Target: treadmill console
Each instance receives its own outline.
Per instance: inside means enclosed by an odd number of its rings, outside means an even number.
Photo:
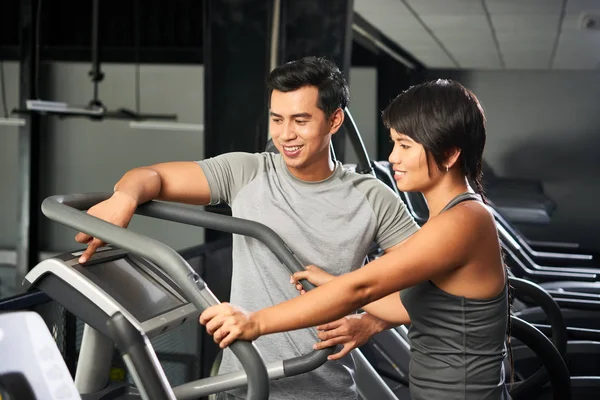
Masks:
[[[81,252],[66,253],[44,261],[26,276],[24,283],[32,288],[39,288],[76,316],[107,336],[106,321],[118,311],[150,338],[182,324],[189,318],[199,314],[195,306],[186,300],[178,286],[156,265],[144,259],[114,247],[106,247],[98,251],[83,266],[77,262]]]

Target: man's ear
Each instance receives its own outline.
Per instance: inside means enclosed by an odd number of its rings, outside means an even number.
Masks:
[[[333,113],[330,118],[330,127],[329,131],[331,134],[335,134],[340,128],[342,125],[344,121],[345,115],[344,111],[340,107],[333,112]]]

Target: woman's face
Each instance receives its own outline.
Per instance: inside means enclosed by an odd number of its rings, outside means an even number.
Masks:
[[[393,165],[394,175],[398,189],[404,192],[421,192],[425,191],[434,185],[439,180],[443,173],[437,166],[432,156],[427,157],[427,153],[422,145],[416,142],[409,137],[390,128],[390,136],[394,146],[388,160]]]

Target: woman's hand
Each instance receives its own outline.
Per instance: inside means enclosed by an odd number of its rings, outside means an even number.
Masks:
[[[316,286],[320,286],[332,280],[335,276],[326,272],[319,268],[313,265],[309,265],[311,266],[307,266],[305,271],[297,272],[292,275],[290,279],[290,283],[295,284],[296,289],[302,294],[306,293],[302,285],[299,281],[304,279]]]
[[[227,347],[236,340],[243,340],[252,341],[260,336],[260,330],[258,324],[252,320],[252,314],[228,303],[223,303],[207,308],[200,316],[199,320],[200,324],[205,325],[208,333],[213,336],[214,341],[223,349]]]

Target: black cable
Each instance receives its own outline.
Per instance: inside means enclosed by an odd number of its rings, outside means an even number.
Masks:
[[[5,77],[4,72],[4,62],[0,60],[0,87],[2,102],[4,114],[4,118],[8,118],[9,117],[8,112],[8,110],[6,98]]]
[[[41,19],[42,0],[38,0],[38,4],[36,12],[36,41],[35,45],[36,49],[35,58],[35,74],[34,91],[34,95],[36,99],[40,99],[39,94],[39,84],[40,62],[40,49]]]
[[[139,17],[140,9],[140,0],[136,0],[134,4],[135,9],[134,14],[134,35],[135,57],[135,98],[136,112],[139,117],[140,111],[140,15]]]

